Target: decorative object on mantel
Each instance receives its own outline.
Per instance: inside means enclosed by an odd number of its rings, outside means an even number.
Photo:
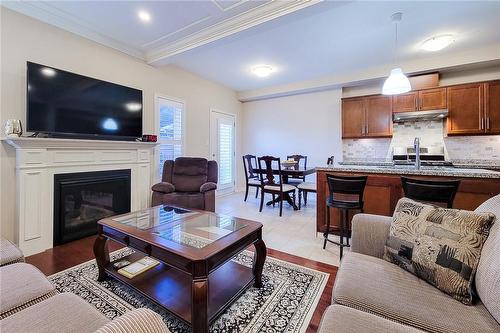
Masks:
[[[407,92],[411,90],[411,85],[409,80],[402,71],[402,68],[393,68],[389,76],[385,81],[382,90],[382,94],[387,95],[394,95],[403,93]],[[398,24],[402,19],[402,12],[397,12],[392,15],[391,18],[395,25],[395,46],[394,53],[395,63],[397,66],[398,58],[397,60],[398,42]]]
[[[145,142],[157,142],[157,135],[144,134],[143,136],[142,134],[142,141]]]
[[[4,128],[4,132],[7,137],[19,137],[21,136],[23,132],[22,128],[22,124],[20,120],[16,119],[8,119],[5,123]]]

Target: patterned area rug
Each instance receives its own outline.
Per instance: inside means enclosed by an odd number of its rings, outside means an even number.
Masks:
[[[263,289],[250,287],[218,318],[211,325],[210,332],[244,332],[248,333],[261,332],[305,332],[327,282],[329,274],[307,268],[267,256],[263,272]],[[97,267],[95,261],[91,260],[87,262],[48,277],[60,292],[71,292],[78,295],[94,306],[106,316],[111,319],[121,315],[134,308],[147,307],[162,315],[166,324],[173,333],[182,333],[191,331],[189,326],[122,283],[110,277],[102,283],[97,282]],[[233,259],[238,263],[252,267],[253,254],[246,250]],[[132,249],[124,248],[111,254],[111,261],[132,253]]]

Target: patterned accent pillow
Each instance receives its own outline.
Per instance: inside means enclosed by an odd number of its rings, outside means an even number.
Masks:
[[[420,203],[403,197],[399,201],[395,210],[389,236],[386,242],[383,259],[396,264],[465,304],[470,305],[473,299],[472,287],[482,248],[495,217],[492,213],[478,213],[462,210],[442,208]]]

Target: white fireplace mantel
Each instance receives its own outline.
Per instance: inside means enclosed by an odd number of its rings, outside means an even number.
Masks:
[[[151,164],[154,160],[154,148],[157,143],[120,141],[66,139],[21,137],[17,138],[8,137],[0,140],[16,149],[16,240],[25,255],[31,255],[53,247],[54,174],[125,169],[131,169],[131,210],[146,208],[150,201],[150,189],[154,176]]]

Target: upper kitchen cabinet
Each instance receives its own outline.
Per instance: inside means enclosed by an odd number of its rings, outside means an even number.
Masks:
[[[342,138],[359,138],[364,136],[365,130],[365,102],[364,98],[351,98],[347,99],[342,99]]]
[[[348,98],[342,100],[342,138],[359,138],[382,137],[388,137],[392,136],[392,100],[390,96],[377,95],[364,97]]]
[[[366,98],[366,122],[365,137],[388,137],[392,136],[393,125],[392,116],[392,98],[389,96],[371,96]]]
[[[500,134],[500,80],[487,82],[486,84],[485,93],[486,97],[485,98],[485,132],[488,134]]]
[[[449,135],[480,134],[485,132],[484,101],[484,93],[485,83],[476,83],[472,84],[466,84],[447,87],[447,104],[448,112],[447,129]]]
[[[426,89],[393,96],[392,99],[392,111],[395,113],[405,112],[424,111],[431,110],[446,109],[447,105],[446,94],[446,88],[434,88],[432,89]]]

